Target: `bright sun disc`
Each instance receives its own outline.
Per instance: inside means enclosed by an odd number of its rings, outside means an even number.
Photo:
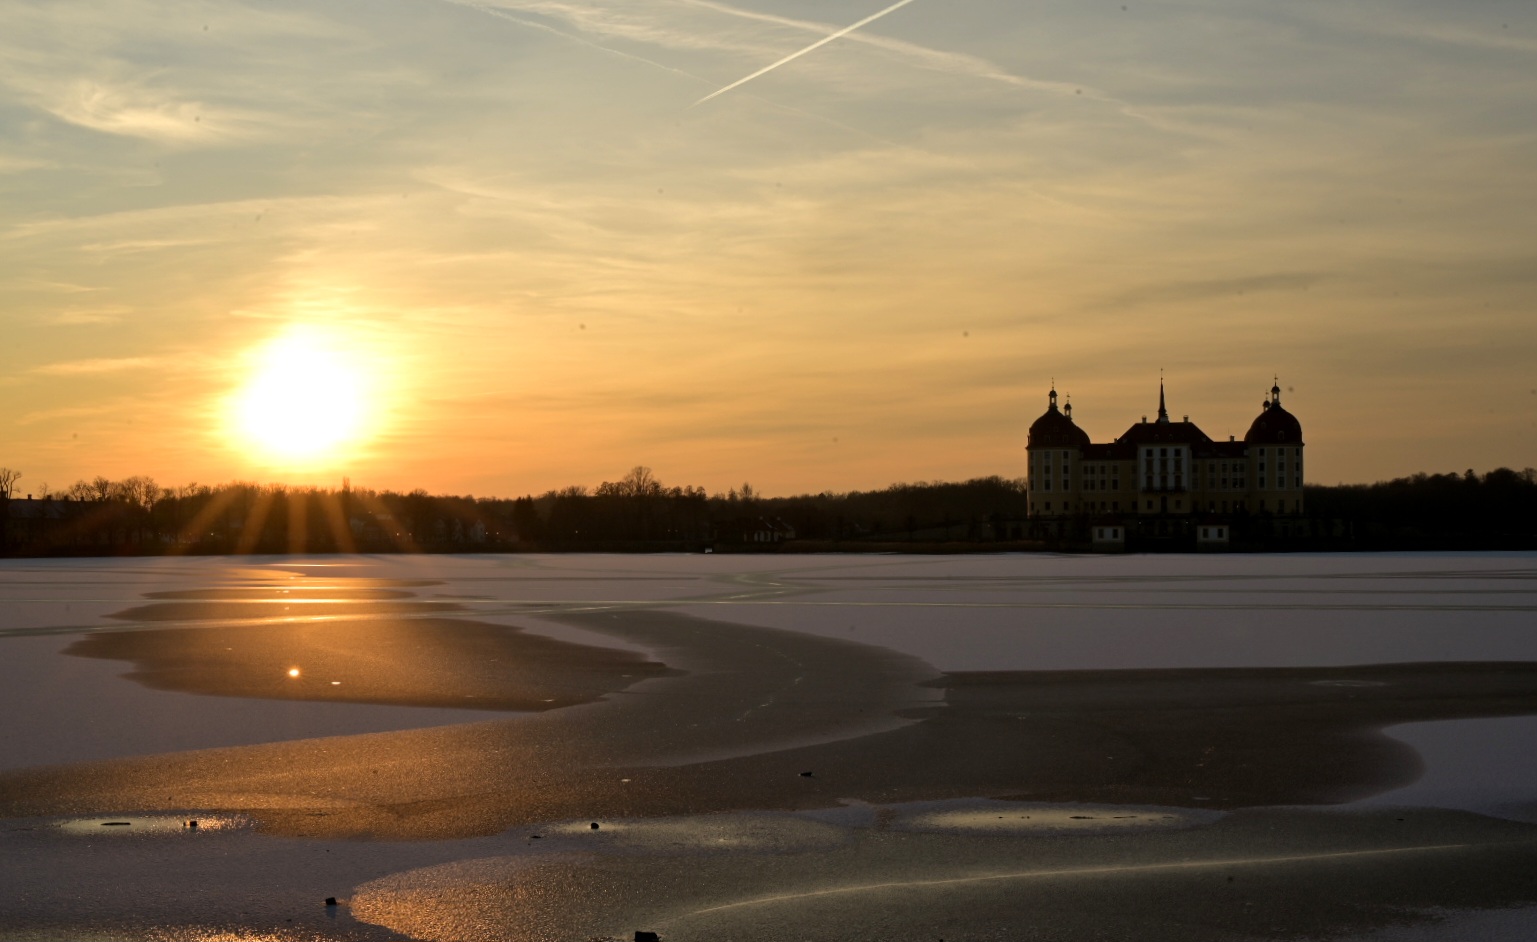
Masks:
[[[235,423],[246,446],[266,458],[293,461],[325,459],[334,456],[342,447],[355,441],[363,433],[365,393],[363,375],[345,349],[332,338],[313,330],[296,328],[261,347],[253,358],[253,376],[235,397]]]

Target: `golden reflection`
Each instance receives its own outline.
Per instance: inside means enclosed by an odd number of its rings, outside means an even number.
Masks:
[[[140,815],[76,818],[58,822],[58,828],[68,834],[95,838],[108,836],[123,837],[181,834],[193,835],[214,831],[244,830],[253,827],[251,819],[240,815],[224,814],[201,814],[189,817],[170,815]]]
[[[335,332],[297,324],[253,351],[249,358],[248,379],[230,401],[231,434],[252,457],[274,464],[303,465],[331,460],[366,437],[376,419],[367,406],[375,400],[372,378],[365,370],[356,346]]]

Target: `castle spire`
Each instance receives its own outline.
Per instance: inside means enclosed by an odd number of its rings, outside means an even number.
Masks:
[[[1163,378],[1161,374],[1160,379],[1160,395],[1158,415],[1158,423],[1167,424],[1169,420],[1165,402],[1165,394]]]

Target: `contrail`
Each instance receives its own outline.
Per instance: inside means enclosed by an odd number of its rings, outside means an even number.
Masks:
[[[695,107],[757,78],[824,45],[842,37],[910,3],[915,0],[897,0],[899,1],[853,24],[828,35],[806,47],[787,56],[694,102],[690,107]]]

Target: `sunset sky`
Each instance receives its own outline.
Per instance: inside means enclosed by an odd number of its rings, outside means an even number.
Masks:
[[[1156,408],[1160,368],[1175,418],[1187,414],[1213,437],[1244,434],[1275,374],[1307,437],[1310,482],[1368,481],[1411,473],[1537,465],[1537,7],[1528,0],[1304,2],[918,0],[720,96],[696,101],[885,7],[891,0],[247,0],[6,3],[0,40],[0,464],[23,471],[18,494],[94,476],[150,475],[164,485],[245,479],[512,496],[616,478],[645,463],[664,483],[782,494],[1024,472],[1024,436],[1054,380],[1093,439],[1107,441]]]

